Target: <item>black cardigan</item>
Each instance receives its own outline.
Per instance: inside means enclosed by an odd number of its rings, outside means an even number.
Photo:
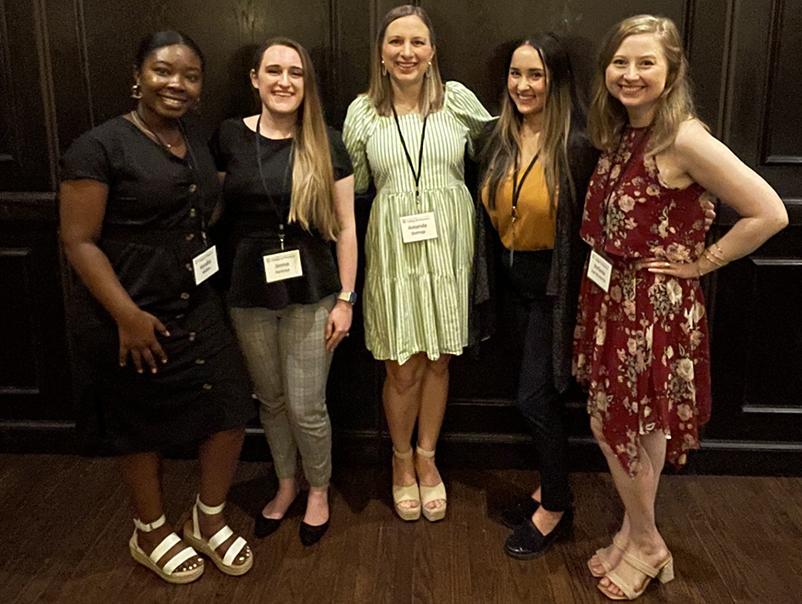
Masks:
[[[553,371],[555,388],[562,393],[571,384],[571,364],[573,331],[575,324],[580,281],[588,250],[579,234],[587,187],[600,153],[593,148],[584,132],[575,130],[571,133],[568,144],[570,169],[576,192],[573,194],[566,175],[561,179],[560,190],[569,194],[561,196],[557,209],[555,243],[546,293],[554,298],[553,319]],[[495,282],[493,271],[496,246],[493,240],[493,230],[481,201],[479,187],[486,169],[487,147],[495,123],[486,125],[478,148],[483,150],[474,198],[476,213],[475,227],[476,239],[472,281],[471,286],[472,304],[470,320],[471,345],[488,338],[494,332],[495,324],[493,293]]]

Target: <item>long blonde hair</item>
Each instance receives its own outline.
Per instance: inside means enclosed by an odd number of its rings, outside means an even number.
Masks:
[[[671,19],[649,15],[637,15],[621,21],[608,32],[599,55],[594,83],[594,91],[588,118],[588,134],[593,145],[604,151],[612,151],[617,144],[622,130],[628,122],[628,115],[622,104],[608,92],[605,81],[606,70],[616,52],[626,37],[641,34],[654,34],[661,45],[667,64],[667,74],[665,88],[658,102],[647,151],[652,156],[672,145],[681,123],[696,116],[688,73],[688,63],[683,50],[681,38],[678,29]]]
[[[315,72],[310,56],[303,46],[290,38],[276,37],[266,41],[255,54],[253,70],[258,74],[265,51],[274,46],[286,46],[296,51],[301,59],[304,84],[304,96],[298,111],[292,153],[293,164],[289,221],[297,223],[308,232],[314,228],[326,240],[335,240],[340,230],[334,203],[334,176],[327,129],[318,92]]]
[[[387,12],[376,37],[371,62],[369,87],[367,95],[379,114],[383,116],[389,116],[392,111],[392,88],[389,75],[383,72],[382,63],[382,49],[387,28],[393,21],[406,16],[418,16],[428,29],[431,47],[436,50],[434,29],[431,21],[425,10],[421,7],[407,4],[396,7]],[[425,116],[442,108],[444,99],[444,87],[438,64],[436,51],[431,61],[431,67],[427,69],[422,85],[419,102],[420,112]]]
[[[547,91],[543,114],[543,127],[541,138],[540,160],[544,167],[544,174],[553,212],[556,207],[560,181],[565,177],[573,197],[575,193],[575,185],[569,167],[568,146],[572,131],[584,127],[583,115],[576,90],[569,57],[559,38],[551,33],[540,33],[516,43],[506,67],[511,64],[512,56],[517,49],[526,45],[531,46],[539,55],[546,72]],[[495,206],[495,196],[500,184],[514,168],[515,157],[521,146],[520,131],[523,120],[505,86],[501,104],[501,114],[486,145],[484,153],[487,166],[482,187],[487,187],[488,203],[491,208]]]

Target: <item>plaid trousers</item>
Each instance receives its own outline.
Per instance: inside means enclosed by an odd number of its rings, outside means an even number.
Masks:
[[[333,295],[311,304],[293,304],[279,310],[260,308],[230,308],[230,316],[255,388],[255,393],[260,402],[260,417],[279,479],[294,478],[296,474],[298,451],[301,457],[303,470],[310,487],[328,487],[331,475],[331,426],[326,403],[326,384],[332,355],[326,351],[324,335],[327,318],[336,301]]]

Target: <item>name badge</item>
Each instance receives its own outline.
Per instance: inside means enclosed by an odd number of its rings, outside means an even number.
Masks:
[[[612,273],[612,264],[601,255],[594,250],[591,250],[588,266],[587,275],[590,280],[601,288],[604,292],[608,292]]]
[[[192,259],[195,284],[198,285],[213,275],[218,272],[219,268],[216,250],[216,246],[212,246]]]
[[[401,217],[402,240],[404,244],[438,238],[434,213],[432,212],[427,212]]]
[[[264,255],[263,259],[265,275],[267,283],[272,283],[289,279],[303,276],[300,254],[298,249]]]

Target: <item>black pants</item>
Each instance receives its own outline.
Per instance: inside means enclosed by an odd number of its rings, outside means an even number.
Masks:
[[[514,333],[518,335],[521,352],[520,374],[516,403],[530,427],[539,458],[543,507],[550,511],[565,511],[571,506],[571,497],[568,477],[567,444],[563,404],[555,387],[553,376],[552,328],[553,302],[545,293],[551,254],[547,252],[516,252],[514,268],[503,271],[507,288],[507,305]]]

